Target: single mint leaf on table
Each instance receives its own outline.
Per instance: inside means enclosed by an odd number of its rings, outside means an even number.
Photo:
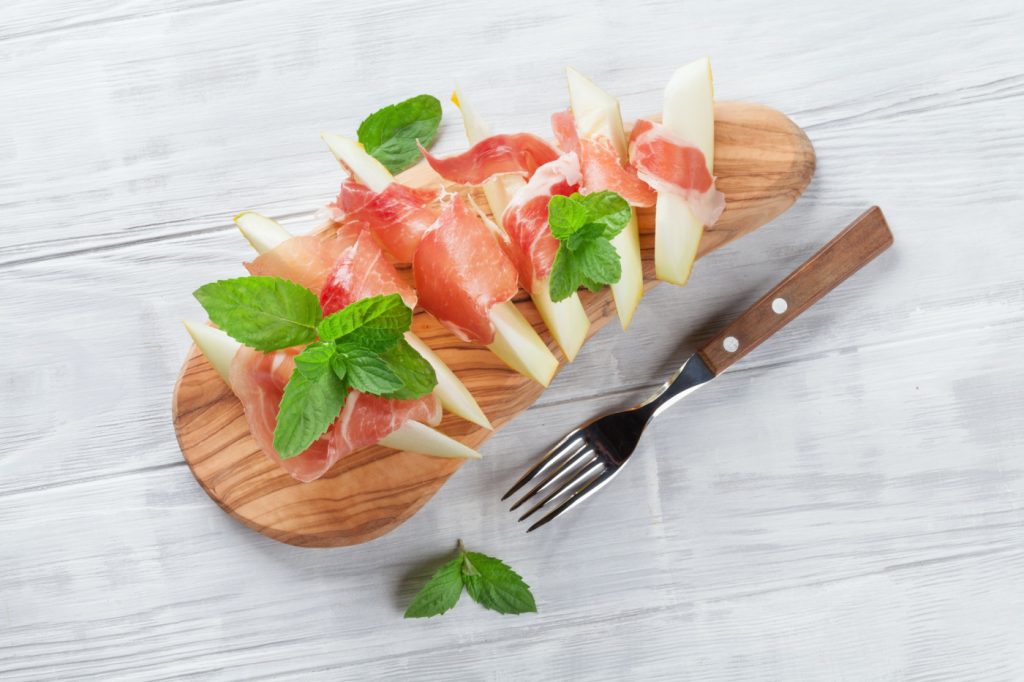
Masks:
[[[437,384],[437,377],[433,366],[411,346],[403,338],[389,349],[381,354],[382,358],[401,380],[403,387],[387,394],[387,398],[406,400],[418,398],[426,395],[433,391]]]
[[[344,404],[348,389],[331,368],[329,363],[310,363],[305,371],[294,371],[285,388],[279,407],[273,441],[274,447],[281,459],[288,459],[302,453],[324,433],[337,418]],[[319,372],[314,372],[313,367],[321,367]]]
[[[466,551],[460,539],[458,555],[435,572],[430,580],[415,597],[405,613],[405,618],[426,617],[443,614],[457,604],[464,586],[475,601],[486,608],[505,614],[519,614],[537,611],[535,600],[526,582],[507,565],[498,559],[480,553]]]
[[[500,560],[480,553],[467,551],[463,553],[462,577],[468,593],[476,602],[487,608],[503,614],[518,614],[537,611],[535,600],[528,586],[523,579],[508,566]]]
[[[397,293],[366,298],[353,303],[323,319],[315,328],[322,340],[329,341],[341,340],[355,332],[380,331],[401,334],[409,329],[412,319],[412,312]]]
[[[404,384],[402,380],[379,354],[357,345],[341,344],[337,349],[337,353],[344,358],[345,372],[345,381],[353,388],[363,393],[378,396],[389,394],[402,388]]]
[[[211,321],[234,339],[256,350],[268,352],[311,342],[316,336],[316,328],[322,317],[322,311],[316,295],[302,286],[282,278],[263,276],[250,276],[209,283],[195,290],[194,295],[206,311]]]
[[[380,161],[392,174],[396,174],[417,163],[421,157],[416,141],[428,148],[436,136],[442,116],[441,104],[436,97],[424,94],[385,107],[367,117],[360,125],[357,132],[358,139],[366,151]]]
[[[462,554],[445,564],[434,573],[430,580],[416,595],[404,614],[404,618],[418,618],[429,617],[445,613],[456,605],[462,593],[463,585],[461,569],[462,565]]]

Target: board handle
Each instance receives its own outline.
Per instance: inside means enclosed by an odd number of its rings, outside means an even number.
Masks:
[[[808,260],[743,313],[697,352],[711,371],[718,375],[747,354],[893,244],[893,236],[880,209],[876,206],[870,208]]]

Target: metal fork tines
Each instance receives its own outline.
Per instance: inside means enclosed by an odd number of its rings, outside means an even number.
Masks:
[[[581,503],[602,488],[619,472],[634,450],[647,423],[671,403],[710,379],[714,376],[698,356],[694,356],[650,399],[631,409],[602,416],[572,431],[522,476],[501,499],[506,500],[532,481],[536,483],[510,508],[514,511],[533,498],[540,498],[531,508],[519,517],[520,522],[544,509],[551,510],[530,526],[526,532],[533,531]]]

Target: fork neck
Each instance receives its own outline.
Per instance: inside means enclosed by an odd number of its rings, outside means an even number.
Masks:
[[[673,376],[661,386],[658,392],[635,408],[644,412],[647,419],[653,418],[702,385],[716,376],[699,355],[695,354],[686,360]]]

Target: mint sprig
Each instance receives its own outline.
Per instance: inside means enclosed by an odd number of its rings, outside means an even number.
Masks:
[[[618,282],[621,276],[620,256],[610,241],[623,230],[630,221],[632,213],[628,203],[616,192],[602,191],[586,195],[575,193],[570,196],[555,195],[549,200],[548,219],[552,235],[560,242],[552,268],[549,287],[552,300],[559,301],[566,299],[582,285],[595,292],[605,285]]]
[[[458,546],[458,555],[438,569],[427,584],[418,592],[404,614],[405,618],[431,617],[445,613],[456,605],[464,587],[472,599],[486,608],[505,614],[519,614],[537,611],[535,600],[528,586],[522,578],[506,564],[498,559],[476,552],[466,551],[460,539]]]
[[[276,277],[247,277],[217,282],[201,287],[194,293],[214,323],[233,338],[257,350],[267,352],[306,345],[294,358],[295,369],[284,389],[274,432],[274,447],[282,460],[297,456],[320,438],[337,418],[351,389],[372,395],[396,399],[415,399],[431,393],[438,382],[433,367],[403,339],[411,324],[412,312],[397,293],[362,299],[325,318],[315,294],[299,285]]]
[[[417,163],[421,157],[417,144],[417,139],[425,148],[430,146],[436,136],[442,116],[441,104],[434,96],[423,94],[383,108],[367,117],[360,125],[357,132],[358,139],[366,151],[376,158],[394,175]]]

